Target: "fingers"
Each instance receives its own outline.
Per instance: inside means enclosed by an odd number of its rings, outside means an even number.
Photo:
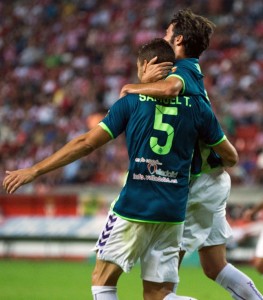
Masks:
[[[13,193],[22,185],[24,181],[22,177],[21,177],[17,174],[13,172],[7,171],[6,172],[7,175],[3,182],[3,187],[6,191],[8,193]]]
[[[17,180],[12,179],[12,176],[10,175],[6,175],[8,176],[4,179],[3,184],[3,186],[7,193],[12,193],[12,192],[14,189],[14,185],[18,184],[17,183]]]
[[[4,189],[6,190],[8,185],[9,177],[8,175],[4,178],[3,184],[2,184]],[[10,173],[10,171],[6,171],[6,174],[11,174]]]
[[[158,65],[164,67],[169,67],[171,69],[173,65],[173,63],[171,62],[162,62],[157,64]],[[156,64],[156,62],[158,58],[156,55],[155,57],[150,60],[147,64],[147,67],[151,65],[152,65]]]
[[[127,95],[127,93],[122,91],[121,90],[119,98],[121,98]]]
[[[169,62],[164,62],[157,64],[162,67],[171,69],[173,65],[173,63]]]
[[[169,68],[161,67],[163,68],[161,68],[157,70],[156,71],[155,73],[157,77],[159,77],[161,79],[167,76],[169,73],[171,69]]]
[[[156,60],[157,62],[158,57],[156,56],[150,60],[147,64],[147,66],[155,64]]]
[[[17,180],[13,180],[13,181],[7,184],[6,187],[6,192],[10,194],[14,193],[19,186],[19,182]]]
[[[120,92],[120,98],[121,98],[127,95],[128,94],[127,91],[129,85],[127,84],[123,86]]]

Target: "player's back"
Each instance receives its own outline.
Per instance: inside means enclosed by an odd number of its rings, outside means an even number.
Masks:
[[[197,96],[188,97],[182,96],[171,99],[158,99],[143,95],[128,95],[115,104],[106,118],[103,122],[109,127],[115,137],[125,130],[126,134],[126,139],[130,162],[126,183],[119,197],[113,206],[113,211],[125,218],[142,221],[167,222],[180,222],[184,220],[188,189],[190,166],[195,142],[200,134],[206,142],[211,143],[217,142],[222,136],[222,132],[209,106]]]

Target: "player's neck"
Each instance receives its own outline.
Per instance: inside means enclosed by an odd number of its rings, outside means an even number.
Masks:
[[[175,51],[176,60],[177,59],[183,59],[188,57],[186,56],[184,51],[183,48],[177,48]]]

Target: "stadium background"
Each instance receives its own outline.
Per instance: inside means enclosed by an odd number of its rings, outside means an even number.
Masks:
[[[27,167],[49,155],[75,136],[92,128],[104,115],[108,109],[118,98],[121,87],[126,83],[137,82],[136,58],[138,46],[156,37],[162,37],[169,21],[176,10],[187,7],[211,19],[217,26],[209,48],[201,57],[200,62],[207,90],[214,109],[228,137],[237,148],[240,158],[239,164],[229,171],[232,179],[232,191],[227,211],[229,220],[234,229],[234,240],[229,244],[228,257],[233,262],[251,262],[256,238],[262,222],[244,223],[240,218],[243,210],[250,205],[262,200],[263,166],[263,0],[183,0],[147,0],[143,1],[91,0],[62,1],[50,0],[0,1],[0,181],[5,177],[5,170]],[[92,259],[91,249],[101,228],[110,203],[117,195],[121,187],[127,166],[127,155],[123,135],[93,154],[66,167],[41,177],[34,183],[23,187],[13,195],[6,195],[1,186],[0,195],[0,256],[4,259],[19,257],[48,259],[53,258]],[[189,265],[198,263],[195,256],[189,258]]]

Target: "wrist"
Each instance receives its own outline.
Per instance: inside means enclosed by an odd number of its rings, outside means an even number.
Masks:
[[[37,176],[41,175],[41,172],[39,168],[35,165],[36,166],[31,167],[31,172],[34,178],[39,177]]]
[[[151,83],[151,79],[150,81],[149,78],[145,77],[147,78],[143,78],[142,76],[141,81],[141,83],[144,83],[142,84],[147,83]]]

